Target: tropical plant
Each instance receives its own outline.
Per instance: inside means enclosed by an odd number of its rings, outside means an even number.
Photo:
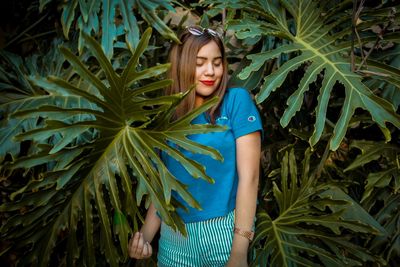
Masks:
[[[45,90],[47,99],[58,97],[60,101],[37,102],[35,107],[27,105],[6,115],[10,117],[5,133],[12,131],[15,123],[28,118],[35,118],[37,124],[16,136],[17,141],[32,140],[37,147],[5,166],[8,171],[27,170],[37,166],[41,170],[39,175],[30,177],[27,184],[10,195],[10,199],[0,206],[0,210],[11,216],[1,228],[2,237],[8,244],[6,250],[32,247],[23,256],[20,264],[35,263],[41,266],[50,264],[52,250],[60,243],[66,246],[68,265],[78,262],[91,266],[96,265],[95,249],[100,249],[111,267],[127,260],[127,246],[132,227],[136,231],[142,217],[138,208],[145,195],[147,203],[152,202],[165,222],[185,233],[182,222],[174,211],[178,203],[171,194],[172,189],[178,192],[190,206],[200,208],[196,201],[166,168],[158,156],[157,151],[164,151],[180,162],[195,177],[212,181],[201,165],[185,158],[179,150],[168,145],[169,141],[189,151],[205,154],[217,159],[222,159],[218,151],[198,144],[186,138],[187,134],[221,131],[223,127],[208,125],[190,125],[192,119],[215,103],[216,99],[211,100],[200,108],[175,121],[172,120],[174,108],[185,95],[161,96],[149,98],[147,94],[158,90],[170,84],[172,80],[146,81],[166,71],[170,64],[164,64],[145,69],[138,67],[140,57],[146,49],[152,30],[146,30],[133,55],[121,73],[115,71],[98,43],[91,37],[84,35],[85,42],[101,68],[95,76],[72,51],[62,46],[60,50],[82,81],[70,82],[51,75],[48,79],[37,77],[31,80],[35,85]],[[95,233],[100,233],[100,243],[96,237]]]
[[[351,144],[349,148],[356,148],[362,152],[356,158],[344,171],[349,172],[354,171],[353,175],[367,174],[365,178],[364,190],[361,203],[366,210],[375,217],[378,222],[385,228],[388,234],[388,238],[377,237],[372,240],[370,246],[375,253],[382,255],[389,264],[396,265],[396,260],[400,255],[399,251],[400,227],[398,223],[400,219],[400,215],[398,211],[400,207],[400,168],[399,164],[400,154],[400,147],[395,145],[379,142],[354,140]],[[362,167],[362,171],[354,172],[360,169]]]
[[[173,12],[174,10],[170,0],[157,1],[149,0],[144,1],[140,0],[125,1],[121,0],[101,1],[92,0],[88,1],[84,1],[72,0],[74,1],[60,2],[63,10],[61,18],[61,22],[64,36],[68,39],[72,24],[75,22],[80,34],[79,41],[79,51],[81,52],[84,46],[83,35],[85,33],[89,35],[93,32],[96,36],[101,36],[101,43],[107,57],[111,59],[115,47],[127,47],[133,52],[138,45],[140,33],[140,24],[137,16],[140,15],[147,23],[153,27],[163,36],[174,41],[179,42],[175,34],[160,17],[160,7]],[[40,0],[40,11],[41,13],[52,0]],[[125,38],[125,42],[120,42],[114,43],[123,34]],[[78,15],[78,18],[74,18]]]
[[[47,54],[43,55],[34,55],[24,59],[14,54],[2,50],[0,54],[2,65],[0,68],[1,82],[1,105],[2,117],[0,135],[0,144],[0,160],[3,161],[4,157],[7,153],[15,160],[21,152],[21,143],[13,141],[14,136],[21,132],[30,130],[35,128],[38,122],[38,118],[17,119],[8,117],[9,115],[21,109],[28,109],[46,103],[55,103],[64,101],[61,96],[51,96],[47,94],[41,89],[34,86],[29,82],[29,77],[53,75],[66,78],[71,74],[71,68],[63,68],[64,57],[60,54],[58,50],[61,40],[55,39]]]
[[[250,255],[251,265],[278,266],[396,265],[399,260],[399,150],[400,58],[398,5],[392,1],[368,1],[348,0],[326,1],[276,0],[270,1],[206,0],[195,3],[188,1],[63,1],[17,1],[28,16],[19,16],[18,26],[1,28],[6,31],[6,49],[22,56],[0,51],[0,160],[1,222],[0,261],[6,257],[10,266],[19,258],[19,265],[116,265],[126,262],[126,245],[129,234],[139,228],[147,205],[154,202],[165,220],[182,231],[181,223],[174,211],[180,204],[169,193],[174,190],[193,206],[198,205],[185,190],[185,186],[176,182],[157,157],[162,150],[176,158],[195,176],[205,177],[203,167],[186,159],[174,148],[167,145],[172,142],[183,148],[219,158],[219,153],[188,141],[185,136],[192,133],[221,130],[213,127],[190,125],[190,120],[214,102],[176,122],[171,120],[172,112],[184,95],[162,97],[159,89],[171,82],[163,79],[167,49],[170,40],[178,41],[171,29],[179,30],[191,13],[199,17],[203,27],[225,26],[225,43],[229,51],[229,62],[234,65],[230,84],[247,88],[255,93],[264,126],[261,179],[256,236]],[[172,24],[167,13],[177,11],[181,17]],[[158,31],[150,38],[149,31],[139,38],[149,24]],[[69,39],[63,42],[53,39],[56,33]],[[35,8],[42,12],[41,18],[35,22]],[[89,35],[101,40],[101,48]],[[60,17],[62,29],[57,27]]]
[[[273,180],[273,199],[278,209],[268,213],[262,209],[258,214],[255,242],[256,257],[252,265],[269,266],[359,266],[368,262],[385,262],[352,241],[353,236],[386,235],[385,229],[355,201],[333,183],[319,181],[317,174],[310,161],[311,154],[309,148],[305,153],[301,168],[298,168],[293,147],[289,151],[285,150],[280,168],[272,171],[268,177]],[[280,175],[280,179],[276,176]]]
[[[400,72],[396,69],[399,37],[397,9],[389,5],[373,7],[364,7],[356,1],[238,1],[203,1],[204,6],[212,3],[216,8],[227,11],[227,29],[233,31],[238,38],[249,43],[261,53],[250,52],[246,57],[250,62],[235,73],[235,82],[255,90],[257,100],[265,119],[265,128],[269,135],[264,145],[264,166],[280,166],[280,160],[274,157],[282,148],[306,141],[313,147],[315,155],[325,155],[320,162],[321,184],[317,183],[308,188],[307,200],[295,205],[294,215],[288,219],[289,230],[277,227],[293,211],[287,206],[294,202],[289,193],[284,194],[285,190],[296,191],[290,186],[286,189],[285,185],[295,182],[285,182],[286,176],[282,175],[279,189],[279,178],[275,178],[274,185],[269,180],[276,175],[264,169],[260,198],[264,200],[257,231],[260,235],[254,244],[257,260],[255,264],[278,266],[309,266],[321,264],[325,266],[365,264],[364,260],[379,262],[372,254],[380,255],[390,264],[398,260],[396,216],[392,221],[387,218],[397,210],[397,194],[387,185],[393,172],[397,173],[396,156],[388,160],[383,171],[386,175],[383,183],[374,184],[373,180],[382,173],[377,173],[368,180],[368,185],[364,190],[363,177],[343,170],[353,162],[347,147],[353,135],[347,131],[368,131],[374,139],[381,140],[382,136],[389,142],[398,135],[398,130],[384,124],[388,121],[399,128],[400,118],[396,111],[398,105]],[[323,186],[341,188],[342,200],[351,200],[359,215],[370,213],[367,220],[382,231],[388,231],[387,235],[377,236],[372,243],[368,242],[374,232],[369,230],[357,236],[357,242],[354,237],[339,245],[326,244],[332,233],[323,227],[323,221],[316,229],[318,238],[307,236],[310,227],[304,221],[317,218],[311,199],[319,197],[318,192]],[[376,214],[374,209],[383,207],[379,199],[378,205],[367,205],[359,194],[367,196],[378,184],[385,193],[384,205],[389,202],[391,206]],[[369,248],[371,254],[367,256],[352,252],[354,246]],[[331,249],[336,246],[341,247],[345,254],[355,254],[348,260]],[[330,139],[329,146],[334,152],[324,151],[318,143],[325,143]],[[372,116],[372,123],[365,113],[359,112],[358,107],[367,110]],[[397,150],[398,144],[387,144],[383,147]],[[341,223],[340,215],[329,222]],[[298,205],[304,208],[300,213],[295,212]],[[380,129],[381,135],[377,135],[374,127]],[[380,98],[380,88],[386,100]],[[281,94],[272,94],[279,88]],[[354,3],[356,13],[350,9]],[[287,104],[287,108],[282,108],[283,101]],[[280,126],[290,128],[285,132]],[[258,86],[261,77],[265,81]],[[335,213],[328,209],[322,212]],[[299,181],[300,188],[305,185]],[[303,157],[296,152],[298,158]]]
[[[252,72],[257,71],[269,60],[277,58],[284,54],[289,55],[288,59],[273,72],[265,77],[256,98],[259,103],[268,98],[270,94],[282,86],[289,73],[301,67],[305,68],[304,75],[300,81],[299,86],[290,96],[287,100],[287,107],[279,122],[285,128],[302,106],[305,93],[309,90],[311,85],[320,79],[321,86],[315,113],[315,120],[314,131],[309,140],[311,146],[315,145],[321,137],[327,120],[326,115],[333,88],[337,84],[344,86],[345,94],[340,114],[333,131],[330,148],[334,150],[338,148],[345,135],[350,121],[356,109],[361,108],[369,111],[373,119],[382,128],[386,128],[385,122],[390,122],[398,128],[400,127],[400,116],[396,113],[392,104],[376,95],[363,82],[363,76],[352,71],[351,61],[345,58],[351,47],[351,42],[345,38],[351,36],[351,27],[340,29],[340,24],[344,19],[332,20],[330,14],[337,14],[344,5],[336,6],[327,11],[320,9],[315,1],[292,0],[294,1],[223,1],[219,6],[241,10],[240,18],[235,18],[227,22],[229,28],[236,31],[236,36],[241,39],[250,38],[257,38],[261,41],[272,36],[287,40],[275,49],[250,55],[246,57],[252,61],[250,65],[243,69],[239,76],[243,80],[247,79]],[[399,73],[381,62],[379,66],[380,73],[398,75],[385,81],[398,87]],[[399,35],[394,33],[385,35],[385,40],[399,42]],[[349,19],[349,15],[343,11],[342,15],[345,19]]]

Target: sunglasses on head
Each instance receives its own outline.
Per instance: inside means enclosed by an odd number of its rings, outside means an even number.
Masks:
[[[215,37],[217,37],[222,38],[221,34],[211,29],[207,28],[191,27],[189,26],[185,28],[189,31],[187,32],[191,33],[191,34],[196,36],[200,36],[202,35],[206,32],[211,35]]]

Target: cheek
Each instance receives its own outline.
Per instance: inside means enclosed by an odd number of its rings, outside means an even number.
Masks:
[[[223,74],[224,69],[222,68],[224,67],[219,67],[221,68],[217,68],[215,73],[217,77],[221,78]]]
[[[201,67],[196,67],[196,73],[195,71],[196,78],[195,76],[196,80],[199,80],[202,74],[202,70]]]

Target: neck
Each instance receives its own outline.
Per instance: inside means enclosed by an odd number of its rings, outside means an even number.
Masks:
[[[200,107],[204,102],[204,98],[198,95],[196,95],[195,100],[195,108]]]

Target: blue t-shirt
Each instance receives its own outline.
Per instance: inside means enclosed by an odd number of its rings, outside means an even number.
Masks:
[[[201,205],[202,210],[194,209],[187,205],[175,191],[171,192],[178,200],[188,208],[189,212],[185,212],[181,207],[176,210],[185,223],[201,221],[217,217],[224,216],[235,208],[238,182],[238,175],[236,165],[236,139],[244,135],[257,131],[262,131],[262,123],[257,109],[248,91],[242,88],[231,88],[226,91],[220,110],[220,116],[216,118],[216,124],[221,125],[225,125],[229,128],[226,131],[203,134],[195,134],[188,136],[188,138],[201,144],[213,147],[219,151],[224,158],[223,162],[213,159],[208,155],[195,154],[180,148],[185,155],[205,166],[207,174],[215,180],[215,184],[210,183],[201,178],[197,179],[191,176],[178,161],[164,153],[162,157],[165,164],[172,174],[180,181],[188,186],[188,190]],[[205,124],[209,123],[204,113],[193,119],[192,124]]]

